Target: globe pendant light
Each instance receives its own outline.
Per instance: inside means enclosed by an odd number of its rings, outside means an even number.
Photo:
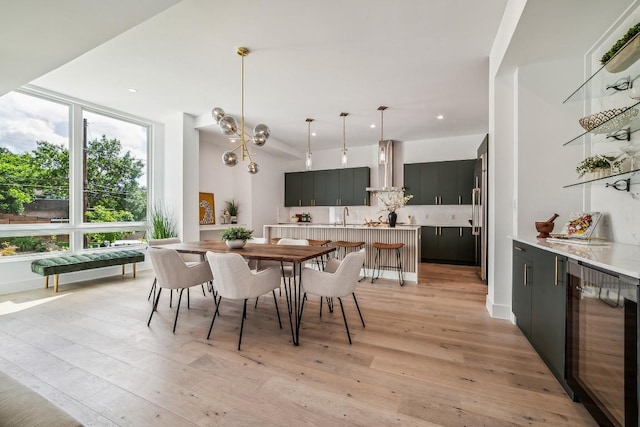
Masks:
[[[244,59],[249,53],[249,49],[240,46],[237,50],[237,54],[241,56],[241,113],[240,128],[238,128],[236,121],[232,116],[225,115],[224,109],[216,106],[212,111],[212,115],[224,135],[236,137],[240,138],[240,144],[222,155],[223,164],[230,166],[238,165],[239,156],[234,152],[239,149],[240,155],[240,160],[248,159],[247,171],[252,174],[256,174],[259,170],[258,164],[254,162],[247,147],[247,142],[250,141],[257,146],[263,146],[266,142],[270,135],[270,131],[267,125],[263,124],[259,124],[254,127],[253,136],[248,135],[245,131],[244,102]]]
[[[347,165],[347,154],[346,141],[345,120],[349,113],[342,112],[339,116],[343,118],[343,145],[341,153],[341,167],[345,168]]]
[[[311,170],[312,168],[312,155],[310,145],[311,132],[310,129],[311,123],[315,120],[311,118],[307,118],[306,121],[308,124],[308,149],[306,154],[305,167],[306,170]]]

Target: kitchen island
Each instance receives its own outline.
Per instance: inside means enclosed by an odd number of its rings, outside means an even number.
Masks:
[[[404,243],[401,253],[402,266],[405,274],[405,280],[417,283],[418,277],[418,268],[420,260],[421,234],[421,227],[417,225],[400,225],[393,228],[386,226],[370,226],[350,224],[340,225],[309,223],[293,223],[289,224],[265,225],[263,229],[263,236],[268,240],[275,237],[285,238],[342,241],[364,241],[366,252],[365,268],[369,270],[373,268],[375,257],[375,251],[372,246],[373,242],[394,243]],[[382,265],[395,265],[395,254],[385,253],[391,251],[382,251]],[[381,277],[397,280],[397,275],[395,271],[382,269]],[[366,273],[370,278],[370,271]]]

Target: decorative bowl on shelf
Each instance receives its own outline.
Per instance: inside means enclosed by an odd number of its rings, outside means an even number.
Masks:
[[[579,123],[586,131],[598,134],[614,132],[622,128],[627,125],[638,116],[638,109],[634,108],[616,108],[592,114],[579,119]]]

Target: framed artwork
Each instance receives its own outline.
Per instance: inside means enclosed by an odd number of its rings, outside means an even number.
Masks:
[[[204,225],[215,224],[215,218],[214,211],[215,213],[214,194],[212,193],[207,193],[199,192],[199,224]]]

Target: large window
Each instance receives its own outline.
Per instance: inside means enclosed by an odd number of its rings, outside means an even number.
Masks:
[[[147,157],[150,125],[128,118],[89,108],[74,102],[25,91],[8,93],[0,98],[0,257],[51,251],[77,250],[118,245],[136,244],[143,238],[147,213]],[[71,117],[82,117],[82,124],[74,126]]]

